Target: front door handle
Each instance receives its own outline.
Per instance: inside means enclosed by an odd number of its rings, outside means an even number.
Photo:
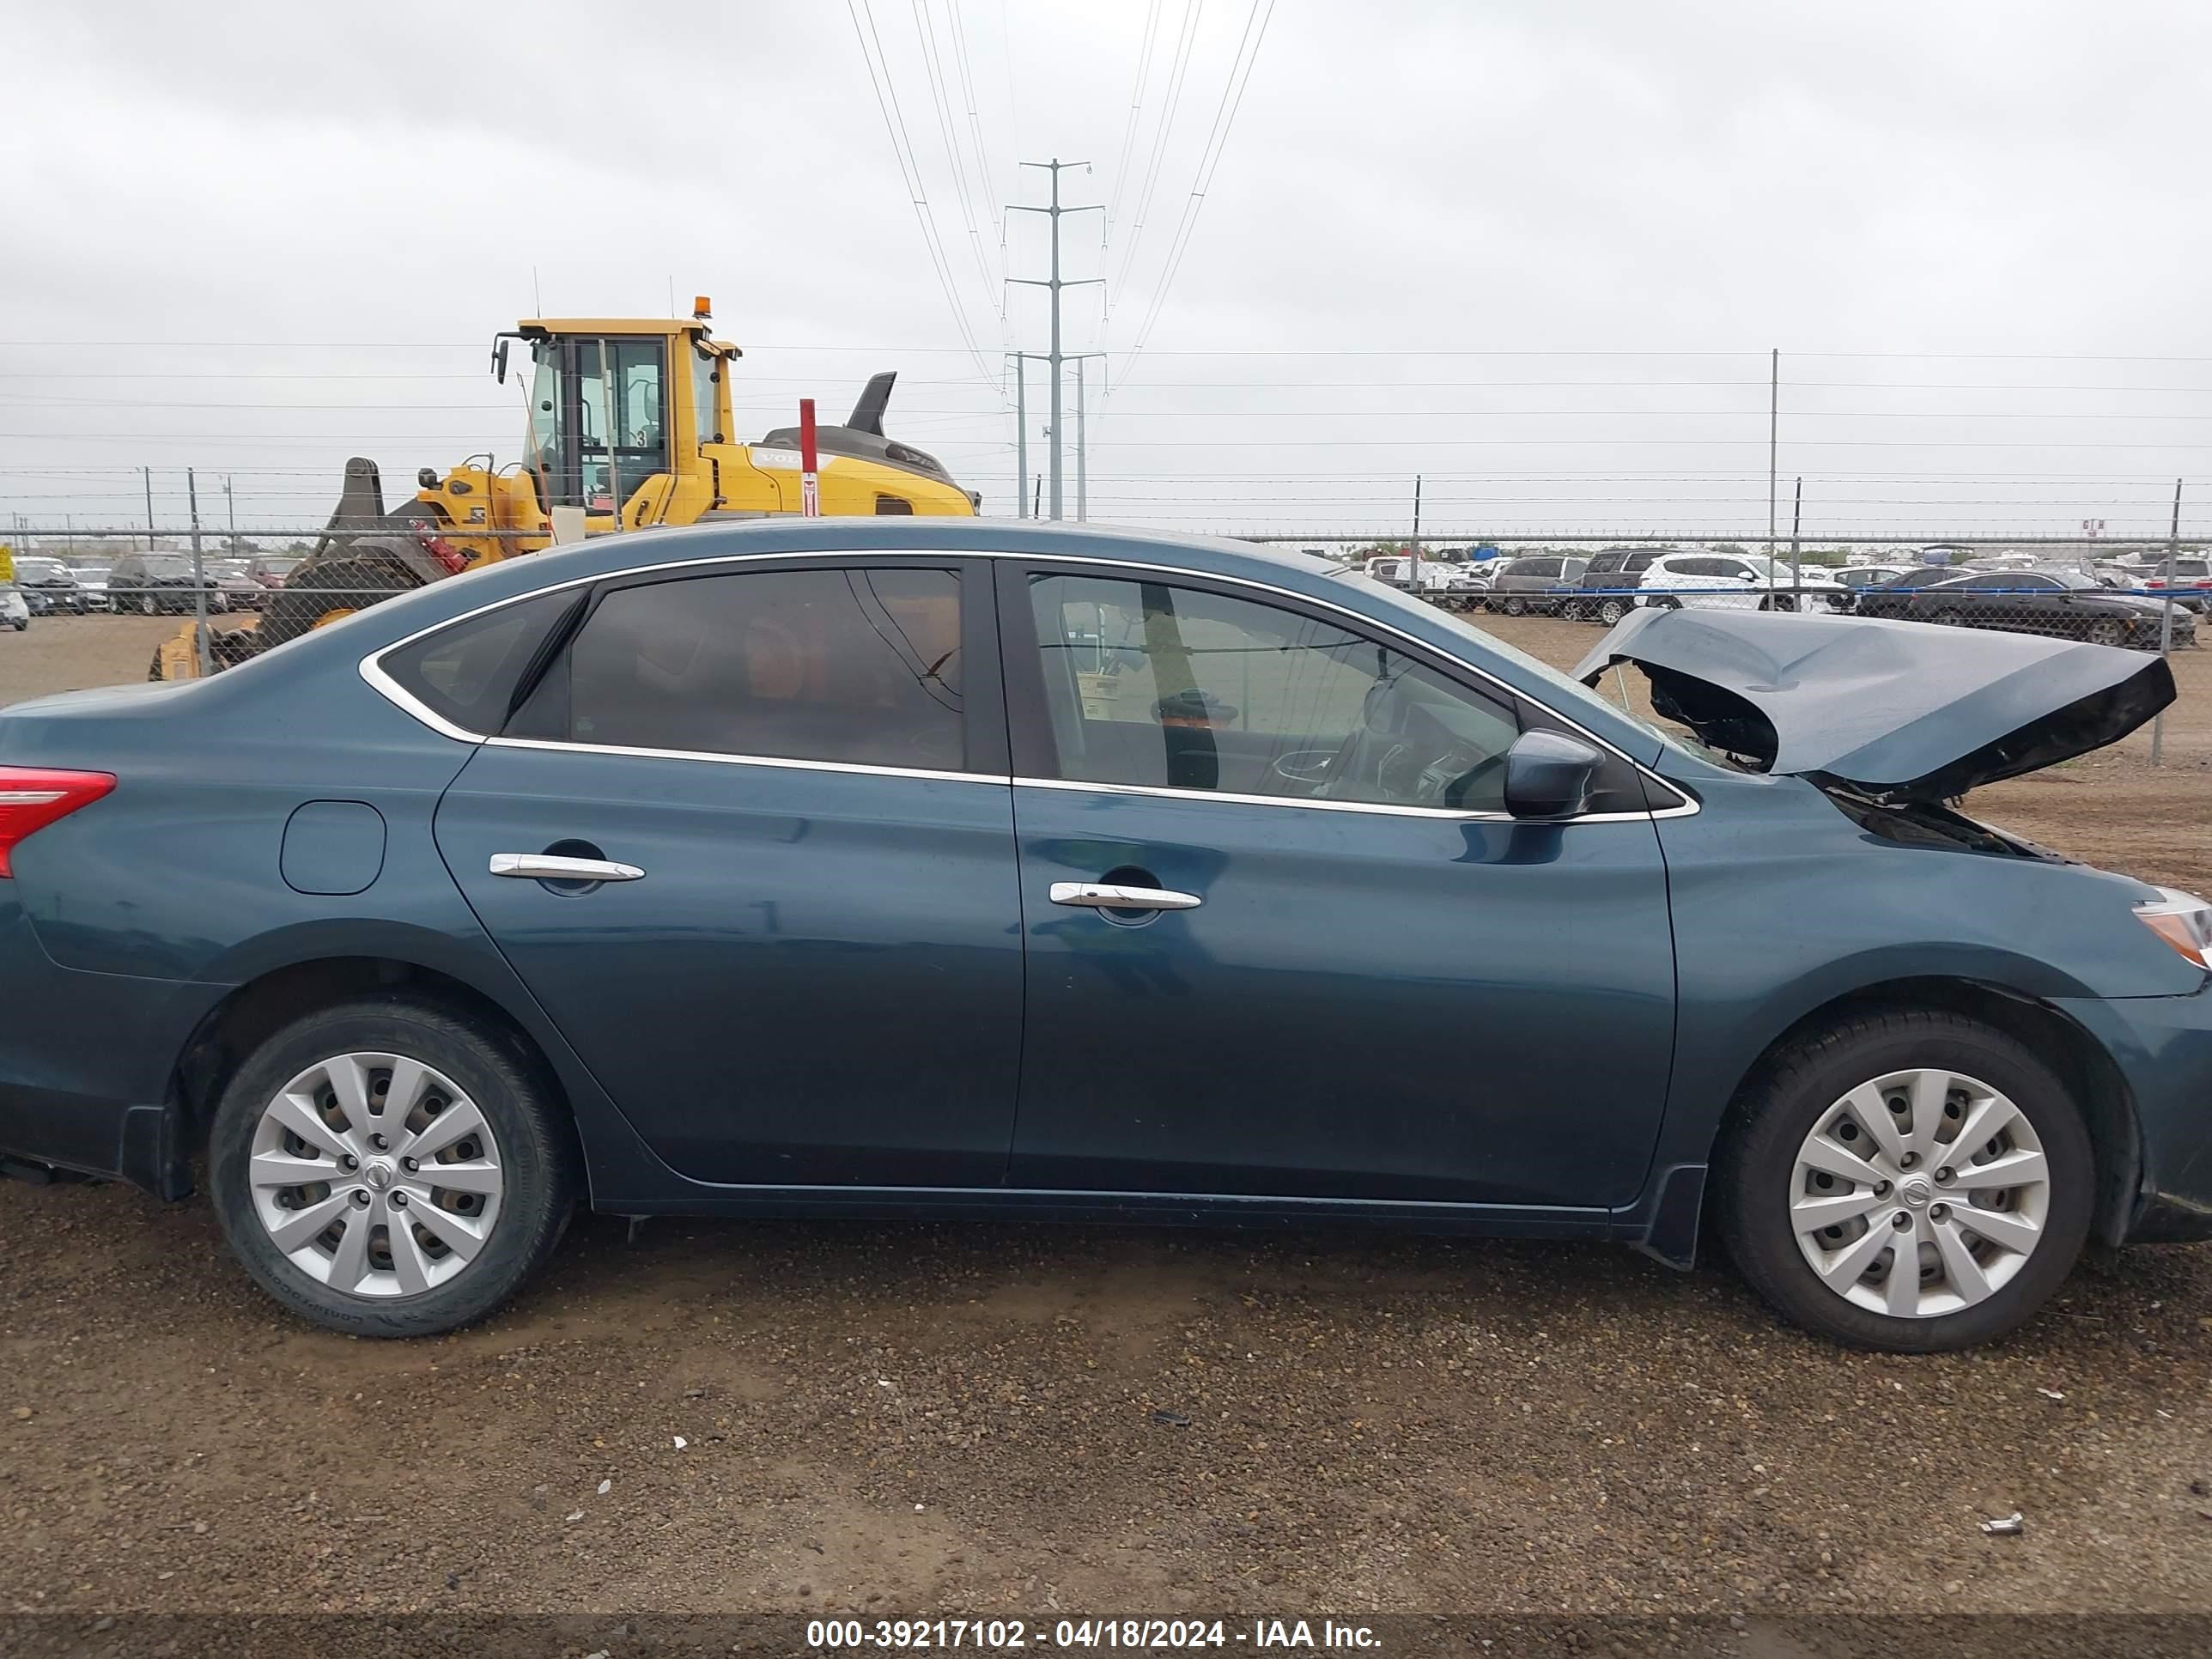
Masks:
[[[499,853],[490,855],[489,868],[490,875],[528,879],[603,882],[629,881],[641,878],[647,872],[641,867],[616,861],[544,854]]]
[[[1160,910],[1186,910],[1197,908],[1204,902],[1199,896],[1170,890],[1100,883],[1055,882],[1050,885],[1049,896],[1053,904],[1105,909]]]

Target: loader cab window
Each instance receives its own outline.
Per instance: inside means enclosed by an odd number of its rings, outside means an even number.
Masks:
[[[533,342],[535,373],[532,402],[531,447],[534,463],[546,480],[550,504],[584,507],[592,513],[608,513],[628,501],[649,477],[670,471],[665,374],[666,341],[659,337],[562,337]]]
[[[723,372],[723,361],[715,355],[693,350],[692,381],[696,440],[702,445],[728,438],[723,429],[718,406],[718,375]]]

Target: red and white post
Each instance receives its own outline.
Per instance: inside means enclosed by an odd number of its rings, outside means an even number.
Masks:
[[[820,502],[815,402],[812,398],[801,398],[799,404],[799,428],[802,472],[801,488],[802,515],[808,518],[822,517]]]

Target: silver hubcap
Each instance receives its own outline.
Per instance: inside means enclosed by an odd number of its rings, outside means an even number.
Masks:
[[[296,1076],[264,1108],[252,1139],[249,1178],[255,1212],[271,1239],[295,1266],[330,1288],[361,1296],[393,1297],[420,1294],[452,1280],[479,1255],[497,1221],[505,1179],[496,1143],[481,1110],[448,1078],[414,1060],[389,1054],[353,1053],[318,1062]]]
[[[1856,1088],[1830,1106],[1801,1146],[1790,1184],[1791,1224],[1804,1258],[1828,1288],[1858,1306],[1894,1317],[1933,1318],[1983,1302],[2017,1274],[2041,1240],[2048,1212],[2050,1177],[2044,1151],[2028,1120],[2008,1098],[1977,1079],[1941,1067],[1886,1073]]]

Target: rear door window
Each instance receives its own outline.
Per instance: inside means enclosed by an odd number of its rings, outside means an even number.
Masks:
[[[584,620],[569,647],[509,726],[509,735],[599,746],[933,770],[962,769],[966,756],[962,686],[960,580],[952,569],[853,568],[720,574],[617,587],[605,592]]]

